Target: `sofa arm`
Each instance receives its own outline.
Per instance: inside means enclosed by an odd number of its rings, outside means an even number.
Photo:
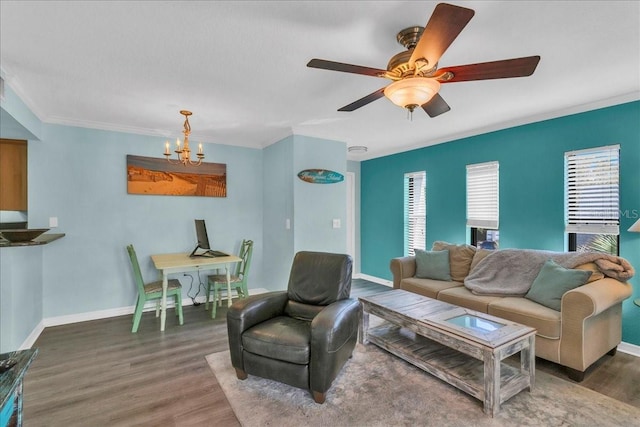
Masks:
[[[399,289],[401,280],[405,278],[415,277],[416,267],[415,256],[409,256],[403,257],[393,258],[390,263],[390,269],[392,273],[393,277],[393,289]]]
[[[609,278],[603,278],[584,285],[565,293],[562,298],[561,305],[561,340],[559,352],[560,364],[576,370],[582,372],[593,363],[620,343],[621,339],[622,321],[621,302],[632,294],[632,285]]]
[[[603,278],[584,285],[569,291],[563,295],[561,303],[561,313],[582,313],[581,317],[583,318],[596,315],[631,296],[632,292],[632,288],[630,284],[625,282],[621,282],[612,278]]]

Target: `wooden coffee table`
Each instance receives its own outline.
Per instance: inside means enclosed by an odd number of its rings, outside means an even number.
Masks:
[[[402,290],[397,289],[358,299],[362,302],[362,320],[360,324],[359,341],[364,344],[371,342],[480,400],[484,402],[484,412],[493,416],[499,412],[501,404],[524,389],[532,390],[535,380],[535,329],[527,326]],[[520,369],[502,362],[505,358],[520,352]],[[379,326],[369,328],[369,314],[387,320]]]

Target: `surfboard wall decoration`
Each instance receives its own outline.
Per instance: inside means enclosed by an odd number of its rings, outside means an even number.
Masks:
[[[307,169],[299,172],[297,176],[302,180],[309,183],[316,184],[330,184],[342,182],[344,180],[344,176],[337,172],[329,170],[321,169]]]

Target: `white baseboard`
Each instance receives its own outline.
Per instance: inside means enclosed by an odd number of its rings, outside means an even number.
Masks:
[[[618,345],[618,350],[625,353],[638,357],[640,357],[640,346],[628,343],[622,342]]]
[[[41,321],[39,323],[29,335],[22,344],[19,348],[19,350],[23,350],[30,349],[44,329],[45,327],[44,323],[45,322]]]
[[[50,327],[83,322],[133,314],[135,309],[135,305],[123,307],[89,312],[68,315],[51,317],[43,319],[34,329],[20,346],[20,350],[31,348],[39,336],[46,327]],[[155,301],[147,303],[142,311],[146,312],[155,310],[156,305]],[[264,288],[249,289],[250,295],[265,293],[270,291]],[[184,298],[182,302],[183,307],[193,305],[193,300],[190,298]],[[196,302],[205,303],[205,295],[194,298]],[[172,301],[167,301],[167,307],[171,308],[175,306]]]
[[[360,273],[358,273],[354,275],[353,276],[354,279],[362,279],[370,281],[376,283],[391,287],[393,287],[393,281],[380,278]]]
[[[31,348],[45,327],[57,326],[88,321],[133,314],[135,306],[124,307],[69,315],[52,317],[43,319],[34,329],[25,340],[22,344],[19,349],[22,350]],[[619,351],[638,357],[640,357],[640,346],[624,342],[621,342],[618,346]],[[352,278],[362,279],[388,286],[393,286],[393,282],[391,281],[364,274],[356,274]],[[263,288],[249,289],[250,295],[255,295],[270,292],[270,290]],[[146,305],[144,309],[145,312],[155,310],[155,302],[151,302]],[[193,304],[192,298],[182,299],[182,306],[188,306]],[[195,300],[200,303],[205,303],[205,296],[199,296]],[[168,300],[168,308],[174,307]]]

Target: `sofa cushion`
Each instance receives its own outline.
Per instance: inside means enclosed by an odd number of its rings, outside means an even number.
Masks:
[[[400,289],[408,291],[431,298],[437,299],[439,292],[445,289],[456,287],[463,287],[463,284],[458,282],[415,278],[406,278],[401,280],[400,285]]]
[[[592,273],[587,282],[588,283],[590,283],[597,280],[603,279],[605,276],[599,269],[596,263],[595,262],[591,262],[589,263],[583,264],[575,267],[575,269],[591,271]]]
[[[475,253],[472,260],[469,270],[469,272],[473,271],[480,261],[481,261],[486,257],[492,253],[496,251],[494,250],[493,250],[478,248]]]
[[[415,276],[418,278],[434,279],[438,280],[451,281],[449,257],[449,251],[445,250],[437,251],[427,251],[415,249],[416,265],[416,272]]]
[[[526,325],[537,329],[537,335],[551,339],[560,339],[561,333],[561,313],[559,312],[522,297],[504,297],[490,303],[488,309],[488,314]]]
[[[467,276],[470,270],[471,263],[474,257],[476,250],[474,246],[463,244],[457,245],[440,241],[433,242],[432,250],[437,251],[448,250],[449,252],[450,274],[453,281],[463,282],[465,277]]]
[[[583,285],[588,281],[591,271],[586,270],[568,269],[559,265],[552,260],[548,259],[545,263],[532,284],[530,289],[524,297],[552,309],[559,311],[561,310],[561,300],[564,293],[570,290]]]
[[[459,306],[482,312],[487,313],[489,304],[503,297],[493,296],[475,295],[465,287],[461,286],[447,289],[440,291],[437,298],[439,300]]]

